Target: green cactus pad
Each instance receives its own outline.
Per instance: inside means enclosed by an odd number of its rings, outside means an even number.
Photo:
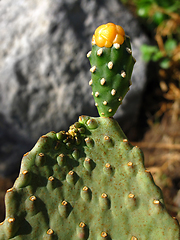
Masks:
[[[105,117],[112,117],[121,103],[131,84],[130,80],[135,60],[132,55],[130,40],[126,35],[123,45],[117,44],[113,44],[111,48],[102,47],[102,48],[95,45],[92,46],[92,50],[87,55],[90,61],[91,67],[90,72],[91,70],[91,79],[88,84],[92,87],[92,94],[100,116]]]
[[[19,177],[15,182],[13,187],[7,191],[5,198],[6,212],[6,217],[4,222],[0,223],[0,240],[14,239],[15,240],[42,239],[71,240],[93,240],[97,239],[108,240],[179,240],[179,226],[176,220],[167,213],[164,203],[161,191],[155,184],[149,171],[144,168],[142,151],[138,148],[131,145],[118,124],[113,118],[93,118],[85,116],[81,116],[78,122],[71,126],[68,132],[61,131],[60,133],[51,132],[41,137],[32,150],[23,156]]]

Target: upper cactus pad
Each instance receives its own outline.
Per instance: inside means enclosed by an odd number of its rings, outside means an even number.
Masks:
[[[177,221],[171,217],[166,211],[162,195],[160,189],[155,185],[149,172],[144,167],[142,153],[138,147],[134,147],[130,144],[116,121],[112,118],[92,118],[85,116],[81,116],[78,122],[71,126],[68,132],[51,132],[41,137],[32,150],[23,157],[19,176],[12,188],[7,191],[5,199],[6,209],[6,217],[4,222],[0,224],[0,240],[14,239],[15,240],[41,239],[82,240],[118,240],[179,240],[179,229]]]
[[[130,41],[129,37],[125,35],[123,28],[117,25],[110,23],[97,28],[93,36],[92,41],[92,50],[87,55],[90,61],[91,65],[91,69],[90,69],[92,77],[88,84],[91,85],[93,91],[92,93],[100,116],[107,117],[112,117],[121,103],[131,84],[130,80],[135,60],[132,55]]]

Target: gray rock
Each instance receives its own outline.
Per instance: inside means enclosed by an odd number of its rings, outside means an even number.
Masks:
[[[136,122],[142,95],[146,81],[146,65],[142,62],[139,46],[148,40],[140,28],[137,21],[127,9],[117,0],[101,0],[97,1],[93,0],[33,0],[29,1],[19,0],[14,1],[10,0],[2,0],[0,3],[0,27],[1,31],[0,38],[0,116],[0,175],[6,175],[16,173],[22,154],[31,149],[39,137],[51,130],[57,131],[62,130],[66,130],[70,124],[74,123],[78,118],[82,114],[94,116],[98,116],[91,93],[91,89],[88,84],[90,77],[89,67],[91,66],[86,58],[86,53],[91,49],[91,38],[96,27],[104,23],[111,22],[121,25],[132,39],[133,55],[137,60],[132,78],[133,84],[122,105],[115,116],[120,123],[124,130],[128,128]]]

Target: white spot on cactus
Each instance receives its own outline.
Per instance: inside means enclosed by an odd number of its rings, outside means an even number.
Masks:
[[[121,96],[118,100],[118,101],[122,101],[122,97]]]
[[[104,239],[105,238],[109,235],[105,232],[102,232],[101,235]]]
[[[34,202],[36,200],[36,196],[32,195],[34,196],[32,196],[28,199],[30,199],[30,201]]]
[[[96,108],[98,105],[98,103],[95,103]]]
[[[108,64],[108,68],[111,70],[113,67],[113,62],[109,62]]]
[[[121,48],[120,47],[120,44],[116,43],[112,45],[117,49]]]
[[[126,76],[126,75],[125,71],[122,70],[121,73],[121,75],[124,79]]]
[[[89,58],[92,52],[93,51],[89,51],[87,54],[88,59]]]
[[[98,97],[99,96],[99,92],[95,92],[95,97]]]
[[[25,170],[21,173],[24,175],[28,174],[28,172],[29,171]]]
[[[54,182],[54,178],[55,177],[51,176],[47,179],[52,182],[53,180]]]
[[[110,112],[112,112],[112,109],[107,110]]]
[[[160,201],[158,200],[154,200],[153,203],[157,205],[161,204],[160,203]]]
[[[103,51],[103,49],[101,48],[97,51],[97,55],[100,56],[102,55]]]
[[[106,81],[105,78],[102,78],[100,82],[102,86],[103,85],[107,82]]]
[[[96,70],[96,66],[92,66],[94,67],[90,68],[90,72],[94,73]]]
[[[106,193],[102,193],[101,196],[103,198],[107,198],[108,197]]]
[[[128,142],[128,140],[127,139],[123,139],[123,142]]]
[[[127,166],[128,165],[130,167],[134,166],[133,165],[133,163],[132,162],[128,162]]]
[[[107,105],[109,103],[107,101],[103,101],[103,105]]]
[[[133,198],[135,198],[135,195],[131,193],[127,196],[132,199]]]
[[[51,229],[48,229],[47,234],[49,235],[51,235],[55,232]]]
[[[137,240],[139,239],[134,236],[132,236],[131,240]]]
[[[8,192],[12,192],[13,190],[13,188],[11,188],[6,191],[8,194]]]
[[[132,54],[132,50],[131,49],[127,47],[126,50],[129,54]]]
[[[78,227],[85,228],[86,224],[83,222],[82,222],[78,225],[80,226]]]
[[[101,114],[102,115],[104,115],[103,111]]]
[[[12,218],[12,217],[8,219],[8,222],[11,223],[15,222],[15,218]]]
[[[91,86],[93,82],[92,78],[89,82],[90,87]]]
[[[116,90],[114,89],[111,90],[111,95],[114,96],[116,94]]]

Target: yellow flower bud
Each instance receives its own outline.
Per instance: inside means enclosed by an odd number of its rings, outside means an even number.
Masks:
[[[118,43],[119,45],[123,44],[124,40],[125,33],[123,28],[120,26],[113,23],[109,23],[99,26],[95,31],[95,33],[92,38],[92,42],[93,46],[95,44],[100,47],[107,47],[107,48],[112,46],[112,44]]]

